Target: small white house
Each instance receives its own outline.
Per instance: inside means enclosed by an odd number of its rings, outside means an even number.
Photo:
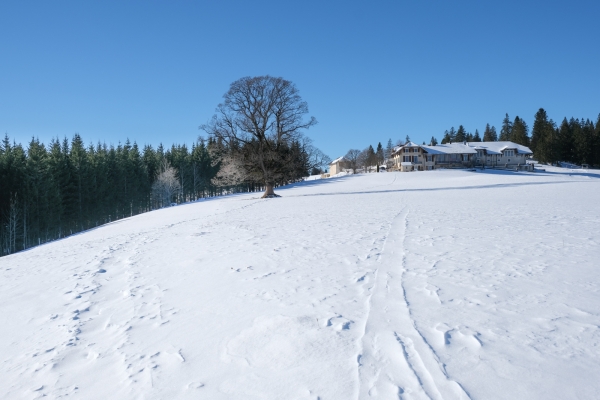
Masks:
[[[329,176],[333,176],[343,171],[343,165],[345,161],[344,157],[339,157],[331,162],[329,165]]]

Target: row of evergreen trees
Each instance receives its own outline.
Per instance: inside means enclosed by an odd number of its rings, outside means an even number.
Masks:
[[[0,256],[9,254],[109,222],[141,213],[166,205],[229,193],[264,190],[264,185],[248,176],[232,184],[220,178],[225,161],[216,142],[200,140],[189,148],[185,145],[173,145],[169,150],[160,145],[155,149],[147,144],[141,150],[138,145],[129,141],[116,146],[103,144],[85,146],[80,135],[75,134],[72,140],[53,140],[47,147],[37,139],[32,139],[26,147],[10,141],[7,134],[0,145]],[[294,144],[293,149],[299,162],[294,163],[295,167],[282,177],[280,184],[298,180],[307,175],[309,167],[301,148]],[[167,199],[157,195],[159,180],[169,176],[177,180],[169,185],[176,190],[167,191]]]
[[[487,124],[482,138],[476,128],[474,135],[468,132],[461,124],[457,130],[453,128],[444,132],[442,143],[493,141],[509,141],[529,147],[533,151],[535,160],[546,163],[554,163],[562,161],[578,164],[586,164],[600,167],[600,114],[595,124],[589,119],[564,118],[559,127],[553,120],[549,119],[545,110],[541,107],[536,114],[530,136],[529,128],[525,120],[517,116],[512,122],[507,113],[503,120],[499,135],[494,126]],[[437,145],[437,141],[433,136],[430,145]]]
[[[503,120],[500,134],[498,134],[496,128],[487,123],[483,133],[483,137],[481,137],[477,128],[474,134],[467,132],[463,125],[459,126],[458,131],[453,128],[444,132],[442,144],[458,142],[504,141],[509,141],[526,146],[530,144],[528,133],[529,129],[525,121],[517,116],[512,122],[507,113]],[[436,145],[438,141],[432,138],[433,143],[434,140]]]

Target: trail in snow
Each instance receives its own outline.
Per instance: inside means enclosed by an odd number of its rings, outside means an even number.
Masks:
[[[404,270],[404,240],[406,229],[406,220],[409,212],[406,208],[393,218],[388,232],[381,245],[375,263],[374,282],[370,289],[368,304],[369,313],[366,319],[362,340],[362,353],[359,358],[360,399],[373,398],[452,399],[465,399],[470,398],[460,385],[449,379],[439,361],[416,328],[410,314],[409,307],[402,281]]]

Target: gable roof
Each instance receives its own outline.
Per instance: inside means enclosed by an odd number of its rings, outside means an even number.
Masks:
[[[341,157],[340,157],[330,162],[329,165],[330,165],[341,162],[345,160],[343,156]]]
[[[521,145],[508,141],[501,141],[497,142],[468,142],[467,145],[472,146],[477,150],[485,150],[489,154],[501,154],[504,150],[508,149],[512,149],[516,150],[518,154],[533,154],[531,150],[526,146]]]
[[[429,154],[475,154],[477,153],[476,149],[465,144],[461,143],[448,143],[446,144],[431,146],[424,145],[420,146]]]
[[[498,142],[462,142],[448,143],[434,146],[424,145],[419,145],[412,142],[409,142],[404,145],[394,149],[394,154],[397,154],[402,148],[409,147],[413,148],[418,147],[422,148],[427,154],[435,155],[448,154],[476,154],[478,150],[485,150],[489,154],[502,154],[503,151],[509,149],[513,149],[519,154],[533,154],[531,150],[526,146],[521,145],[508,141],[502,141]]]

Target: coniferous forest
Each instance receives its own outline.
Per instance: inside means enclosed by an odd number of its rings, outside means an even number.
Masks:
[[[594,124],[593,120],[587,119],[564,118],[559,125],[549,118],[545,110],[541,107],[535,115],[531,133],[525,120],[517,116],[512,121],[506,113],[499,133],[496,128],[487,124],[481,137],[477,129],[474,134],[467,132],[461,124],[456,131],[454,127],[445,131],[441,144],[465,141],[469,142],[488,141],[508,141],[527,146],[533,151],[535,160],[544,163],[566,162],[581,165],[585,164],[596,167],[600,167],[600,114]]]
[[[166,150],[161,144],[155,149],[147,144],[142,148],[128,140],[116,146],[103,144],[86,145],[78,133],[70,140],[53,139],[48,146],[33,138],[26,146],[12,142],[7,134],[0,145],[0,257],[113,221],[169,205],[225,194],[264,190],[264,184],[247,176],[230,178],[225,149],[215,141],[200,139],[190,149],[185,145],[174,145]],[[276,185],[299,181],[318,165],[311,165],[310,156],[315,149],[307,143],[292,143],[287,150],[291,155],[289,167]]]

